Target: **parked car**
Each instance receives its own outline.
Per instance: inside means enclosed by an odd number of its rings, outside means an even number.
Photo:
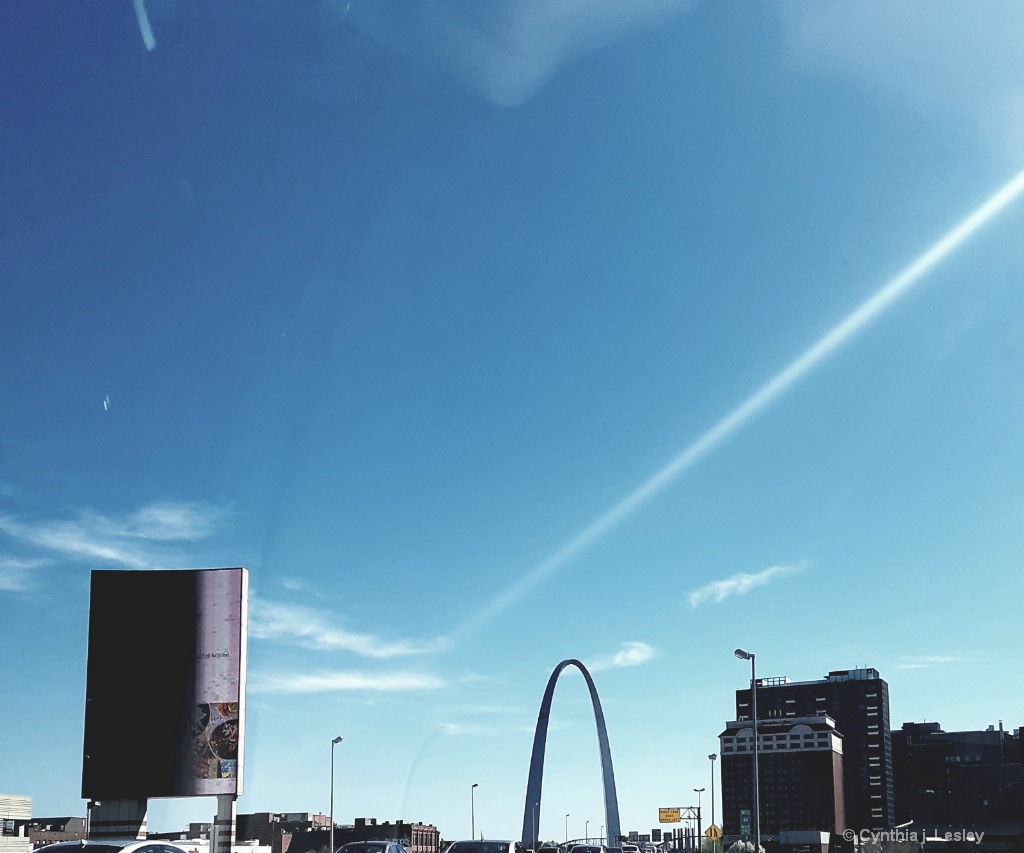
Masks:
[[[452,843],[444,853],[529,853],[520,841],[504,840],[460,840]]]
[[[48,853],[186,853],[183,847],[164,841],[141,841],[134,839],[111,839],[109,840],[80,840],[56,842],[36,849],[44,850]]]
[[[361,840],[347,843],[337,849],[337,853],[407,853],[404,847],[400,842],[380,840]]]

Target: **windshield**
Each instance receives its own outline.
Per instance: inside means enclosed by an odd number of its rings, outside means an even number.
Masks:
[[[17,696],[0,713],[5,786],[32,798],[33,814],[85,815],[82,787],[91,572],[246,567],[247,640],[242,697],[207,695],[185,708],[131,692],[181,675],[129,654],[139,643],[201,631],[190,598],[111,598],[104,669],[123,690],[105,740],[126,791],[161,744],[190,782],[239,791],[238,815],[300,813],[320,833],[332,806],[338,847],[358,819],[384,837],[412,838],[400,821],[435,827],[440,837],[619,846],[715,825],[740,837],[751,679],[764,679],[763,712],[787,718],[782,686],[820,683],[828,672],[884,681],[874,719],[856,731],[816,692],[800,699],[815,749],[842,752],[846,789],[878,775],[880,813],[865,786],[846,825],[900,824],[899,787],[890,734],[907,722],[936,721],[946,731],[1014,730],[1024,689],[1008,668],[1018,641],[1024,538],[1024,153],[1020,6],[875,1],[807,3],[309,0],[303,3],[154,0],[99,4],[44,0],[0,3],[0,673],[18,674]],[[185,795],[149,803],[148,829],[173,834],[213,821],[213,800]],[[530,758],[547,746],[529,799]],[[869,730],[881,753],[856,752]]]

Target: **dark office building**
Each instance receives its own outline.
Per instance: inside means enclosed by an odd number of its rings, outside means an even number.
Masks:
[[[913,821],[917,825],[936,827],[958,825],[983,829],[1016,823],[1018,832],[1024,830],[1024,772],[1021,731],[1017,729],[1012,734],[1004,730],[1001,723],[984,731],[944,732],[938,722],[926,723],[904,723],[901,729],[892,732],[896,821],[901,824]]]
[[[786,834],[812,831],[840,836],[846,827],[843,782],[843,743],[833,721],[825,716],[811,717],[773,718],[758,725],[758,753],[761,838],[785,842]],[[727,839],[740,836],[741,810],[751,808],[753,785],[753,732],[749,721],[731,721],[719,736],[720,744],[723,804],[723,830]]]
[[[805,717],[830,717],[842,739],[843,788],[845,797],[845,825],[855,829],[889,829],[895,826],[892,757],[889,724],[888,685],[874,668],[833,671],[818,681],[793,682],[786,678],[761,678],[757,685],[757,712],[760,730],[763,724],[782,718]],[[736,717],[737,721],[752,720],[750,688],[736,690]],[[762,798],[766,795],[762,782]]]

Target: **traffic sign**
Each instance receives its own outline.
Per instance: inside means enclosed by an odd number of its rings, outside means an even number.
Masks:
[[[722,836],[722,831],[716,824],[710,824],[704,833],[707,838],[712,841],[718,841]]]
[[[659,823],[676,823],[681,822],[680,808],[676,807],[677,808],[659,808]]]

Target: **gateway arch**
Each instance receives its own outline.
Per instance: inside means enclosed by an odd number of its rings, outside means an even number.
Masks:
[[[522,833],[522,843],[530,850],[537,850],[543,768],[551,704],[557,680],[566,666],[574,666],[581,672],[586,681],[590,694],[594,712],[599,744],[602,771],[607,833],[610,847],[618,847],[620,834],[619,814],[612,762],[604,715],[593,679],[583,663],[575,659],[567,659],[558,664],[550,676],[541,704],[536,728],[529,772]]]

